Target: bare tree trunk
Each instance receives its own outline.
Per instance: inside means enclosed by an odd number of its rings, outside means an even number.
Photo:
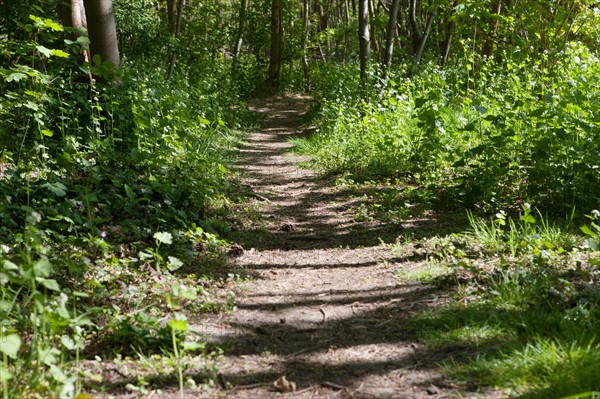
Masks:
[[[183,7],[186,0],[179,0],[177,11],[177,17],[176,22],[175,29],[173,33],[173,38],[178,38],[181,32],[181,27],[183,11]],[[174,71],[174,67],[176,59],[176,54],[174,50],[170,52],[167,77],[167,81],[171,79]]]
[[[85,10],[90,41],[90,48],[92,56],[99,55],[103,61],[109,61],[118,68],[120,65],[120,57],[118,47],[117,35],[113,9],[112,0],[84,0]]]
[[[303,5],[303,9],[302,40],[302,60],[306,91],[310,93],[312,88],[308,60],[307,47],[308,43],[309,31],[309,20],[310,4],[310,0],[304,0]]]
[[[380,60],[380,48],[378,40],[377,32],[377,28],[374,24],[370,24],[369,28],[370,30],[371,47],[375,55],[374,57],[378,60]],[[373,0],[368,0],[369,10],[369,20],[373,21],[376,17],[376,13]]]
[[[359,16],[359,39],[360,77],[363,84],[367,82],[367,71],[370,52],[370,44],[369,21],[369,0],[358,0]]]
[[[419,43],[421,42],[422,36],[420,28],[419,23],[416,16],[416,7],[417,9],[416,2],[418,0],[409,0],[409,20],[412,28],[413,48],[413,53],[416,54],[418,50]]]
[[[442,52],[441,65],[442,67],[446,65],[450,50],[454,31],[455,23],[452,15],[458,3],[458,0],[454,0],[451,7],[451,11],[449,21],[446,27],[445,38],[442,47]]]
[[[268,81],[271,87],[277,88],[280,82],[281,68],[281,59],[283,24],[282,25],[283,13],[283,0],[272,0],[271,13],[271,35],[270,58]]]
[[[425,31],[422,35],[421,40],[417,49],[415,60],[417,65],[421,63],[422,58],[426,42],[431,31],[433,21],[437,13],[438,5],[435,5],[434,9],[429,16],[426,27]]]
[[[394,46],[393,41],[396,31],[397,16],[400,4],[400,0],[393,0],[391,7],[386,36],[386,45],[384,57],[384,66],[387,71],[391,66],[392,59],[393,55],[393,48]]]
[[[176,27],[177,11],[177,0],[167,0],[167,16],[169,32],[172,35],[174,35]]]
[[[492,18],[490,29],[490,31],[487,36],[482,50],[482,54],[488,57],[492,54],[494,41],[499,24],[499,18],[501,10],[502,4],[502,0],[496,0],[496,3],[493,4],[490,18]]]
[[[239,58],[242,46],[243,40],[245,23],[246,19],[246,0],[241,0],[240,8],[239,12],[238,21],[238,26],[234,51],[233,56],[234,57],[232,65],[232,75],[236,78],[239,62]]]

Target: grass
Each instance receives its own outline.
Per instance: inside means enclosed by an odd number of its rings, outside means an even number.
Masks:
[[[469,213],[470,229],[462,234],[424,238],[405,237],[394,246],[394,252],[408,259],[419,251],[426,252],[425,263],[397,272],[400,278],[421,281],[452,289],[453,298],[448,305],[417,313],[408,324],[412,337],[443,353],[451,360],[442,363],[449,376],[457,380],[508,391],[510,397],[527,398],[559,398],[580,394],[589,397],[600,388],[600,345],[597,335],[600,330],[600,270],[598,266],[599,253],[587,251],[582,238],[573,234],[566,228],[551,224],[544,217],[530,218],[531,212],[526,209],[516,220],[501,213],[494,219],[480,219]],[[438,253],[436,260],[428,259]]]

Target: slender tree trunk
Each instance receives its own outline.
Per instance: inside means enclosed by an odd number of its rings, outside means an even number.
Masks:
[[[367,82],[367,73],[370,49],[369,17],[369,0],[358,0],[359,16],[359,39],[360,77],[363,84]]]
[[[120,57],[118,47],[117,35],[112,0],[84,0],[85,10],[90,41],[90,48],[92,56],[99,55],[103,61],[109,61],[118,68],[120,65]]]
[[[173,38],[178,38],[181,32],[181,27],[183,12],[183,8],[185,0],[179,0],[177,11],[177,15],[175,29],[173,33]],[[171,51],[170,54],[168,67],[167,80],[171,79],[174,71],[174,67],[176,59],[176,55],[175,51]]]
[[[177,12],[177,0],[167,0],[167,16],[169,32],[172,35],[176,34],[175,33],[176,28]]]
[[[426,42],[431,31],[433,21],[437,13],[438,6],[437,4],[432,12],[429,16],[425,30],[422,35],[421,40],[417,49],[415,60],[417,65],[421,63],[422,58]]]
[[[386,36],[386,45],[384,57],[384,66],[386,70],[389,70],[392,61],[394,44],[393,43],[394,38],[396,31],[397,16],[400,4],[400,0],[393,0],[391,7]]]
[[[272,0],[271,15],[271,35],[270,58],[268,81],[271,87],[277,88],[280,82],[281,67],[282,34],[283,26],[282,22],[283,16],[283,0]]]
[[[378,40],[377,32],[377,28],[375,24],[369,24],[370,35],[371,47],[374,54],[375,59],[380,60],[380,48]],[[373,1],[372,0],[368,0],[369,12],[369,20],[372,21],[376,19],[376,13]]]
[[[417,9],[416,0],[409,0],[409,19],[412,30],[413,54],[417,55],[418,48],[422,38],[422,36],[420,28],[419,23],[416,16],[416,7]]]
[[[304,0],[303,5],[303,10],[302,17],[303,15],[302,34],[302,60],[306,91],[309,93],[311,92],[311,80],[309,67],[308,60],[308,48],[309,26],[310,0]]]
[[[237,76],[239,61],[240,54],[243,42],[244,30],[246,18],[246,0],[241,0],[239,13],[238,20],[238,26],[233,56],[232,70],[232,74],[235,78]]]
[[[482,55],[489,57],[492,53],[496,34],[498,29],[499,23],[499,18],[501,10],[502,4],[502,0],[496,0],[492,7],[490,19],[491,17],[492,19],[490,26],[490,31],[487,36],[482,51]]]

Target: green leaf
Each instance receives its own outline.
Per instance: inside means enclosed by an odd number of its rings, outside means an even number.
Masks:
[[[58,357],[60,355],[60,351],[58,349],[54,348],[40,348],[39,351],[39,358],[45,365],[50,366],[54,364],[57,364],[59,360]]]
[[[586,242],[588,246],[588,247],[594,251],[600,251],[600,245],[597,240],[593,239],[594,238],[589,238]]]
[[[153,235],[153,237],[159,242],[165,244],[172,244],[172,237],[171,233],[165,232],[158,232]]]
[[[125,184],[124,186],[126,194],[129,199],[134,199],[136,196],[135,192],[133,191],[129,185]]]
[[[50,57],[52,56],[52,50],[45,47],[41,45],[37,45],[39,46],[36,46],[36,49],[45,56],[49,58]]]
[[[582,226],[581,225],[580,229],[583,233],[592,237],[594,237],[596,234],[586,225]]]
[[[5,78],[7,83],[13,81],[18,82],[23,79],[27,79],[27,75],[22,73],[16,72],[10,74]]]
[[[50,274],[52,266],[51,266],[50,262],[44,259],[42,259],[35,263],[33,267],[33,271],[35,276],[48,277]]]
[[[182,267],[184,264],[179,259],[175,257],[169,256],[168,259],[168,267],[169,271],[175,271]]]
[[[536,222],[535,218],[531,215],[529,214],[525,214],[520,217],[520,221],[521,220],[526,223],[530,223],[534,224]]]
[[[188,324],[186,320],[171,320],[167,323],[171,329],[175,331],[188,331]]]
[[[0,363],[0,381],[7,381],[11,379],[12,379],[13,375],[4,365]]]
[[[183,350],[188,351],[193,351],[202,350],[206,348],[206,344],[201,342],[186,341],[183,345]]]
[[[50,19],[44,19],[43,21],[46,26],[51,29],[55,31],[62,31],[63,29],[63,27],[61,25]]]
[[[60,287],[56,280],[51,279],[39,278],[36,280],[39,282],[45,287],[50,290],[59,292],[60,291]]]
[[[209,120],[202,117],[199,117],[198,120],[202,125],[210,125],[210,121]]]
[[[44,136],[51,137],[52,137],[54,133],[51,131],[47,129],[42,129],[41,132]]]
[[[11,334],[6,336],[0,336],[0,352],[12,358],[16,358],[22,342],[20,337],[15,334]]]
[[[58,49],[52,49],[52,55],[57,56],[63,58],[68,58],[70,54],[62,50]]]
[[[59,182],[54,182],[56,183],[47,183],[42,186],[50,191],[54,194],[59,197],[62,197],[66,195],[67,188],[63,183]]]

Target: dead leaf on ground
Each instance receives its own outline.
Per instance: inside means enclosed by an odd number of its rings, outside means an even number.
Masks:
[[[292,392],[296,390],[296,383],[292,381],[288,381],[286,377],[282,376],[276,380],[273,384],[274,388],[278,391],[282,393]]]

